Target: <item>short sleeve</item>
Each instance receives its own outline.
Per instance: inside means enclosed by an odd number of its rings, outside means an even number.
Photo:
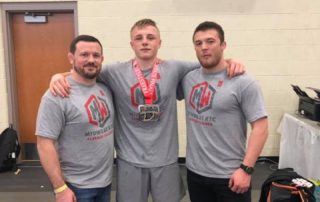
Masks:
[[[38,110],[38,114],[36,124],[36,135],[49,138],[52,139],[57,139],[59,136],[64,126],[65,121],[65,117],[62,109],[57,102],[53,101],[55,97],[51,98],[48,94],[48,93],[43,96]],[[63,99],[65,98],[61,98],[57,97],[56,99]]]

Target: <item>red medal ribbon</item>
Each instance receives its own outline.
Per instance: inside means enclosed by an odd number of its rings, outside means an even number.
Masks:
[[[149,85],[148,85],[140,68],[140,65],[137,60],[134,60],[133,63],[133,68],[139,83],[145,99],[145,103],[148,104],[153,104],[153,99],[156,81],[157,80],[158,68],[159,63],[158,60],[154,63],[153,69],[151,75],[151,77],[149,81]]]

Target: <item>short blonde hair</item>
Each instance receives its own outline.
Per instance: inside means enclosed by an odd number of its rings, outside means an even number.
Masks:
[[[131,34],[133,30],[133,29],[137,27],[140,28],[142,28],[147,26],[151,26],[155,27],[159,32],[158,26],[157,28],[156,22],[151,19],[145,18],[146,19],[142,19],[136,22],[132,27],[130,31]]]

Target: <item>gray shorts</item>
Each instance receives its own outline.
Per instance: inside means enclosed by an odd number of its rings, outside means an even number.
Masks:
[[[185,194],[185,189],[180,173],[179,165],[175,163],[165,166],[158,167],[152,168],[144,168],[135,166],[128,162],[118,159],[117,160],[117,191],[116,189],[117,202],[147,202],[148,200],[149,193],[151,194],[153,202],[178,202],[182,199]]]

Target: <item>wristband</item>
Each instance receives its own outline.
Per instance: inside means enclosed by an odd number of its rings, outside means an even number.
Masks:
[[[55,189],[54,188],[54,193],[57,194],[62,192],[66,190],[68,187],[65,183],[63,186],[62,184],[62,186]]]

